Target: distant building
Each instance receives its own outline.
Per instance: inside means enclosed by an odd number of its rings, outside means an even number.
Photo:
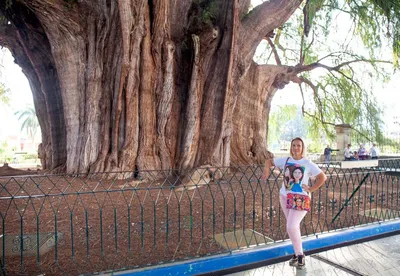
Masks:
[[[30,139],[26,139],[26,138],[14,135],[10,135],[6,137],[4,141],[7,143],[8,147],[18,152],[36,153],[41,139],[35,139],[35,142]]]

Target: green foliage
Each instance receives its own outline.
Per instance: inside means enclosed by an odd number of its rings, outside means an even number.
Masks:
[[[322,7],[325,1],[326,0],[307,0],[304,9],[304,27],[305,35],[308,36],[313,20],[317,13]]]
[[[7,89],[3,83],[0,83],[0,103],[8,105],[10,101],[9,94],[10,92],[8,88]]]
[[[210,25],[211,25],[216,18],[217,14],[217,6],[215,1],[211,1],[203,8],[202,13],[202,21],[207,24]]]
[[[286,106],[280,106],[275,110],[271,110],[270,117],[269,115],[268,130],[268,141],[277,141],[281,140],[281,132],[282,134],[284,128],[284,124],[289,121],[296,116],[297,108],[295,105],[288,105]]]
[[[2,165],[4,163],[8,162],[8,163],[12,161],[13,154],[12,149],[11,149],[6,141],[3,141],[0,146],[0,165]]]
[[[320,142],[320,140],[309,140],[307,144],[307,152],[310,153],[322,153],[326,145]]]
[[[308,136],[316,140],[323,138],[328,141],[333,141],[335,136],[334,124],[350,124],[361,134],[378,143],[383,137],[382,130],[383,125],[382,118],[383,112],[372,92],[374,83],[387,82],[391,75],[392,68],[398,68],[398,58],[400,54],[400,0],[309,0],[304,3],[303,10],[299,10],[281,27],[276,32],[274,43],[282,61],[288,65],[306,65],[316,63],[326,65],[325,69],[314,70],[302,72],[301,76],[306,78],[314,84],[314,90],[308,85],[302,85],[304,96],[304,109],[309,127]],[[389,55],[384,50],[392,45],[393,55]],[[393,56],[391,67],[381,61],[388,60]],[[347,31],[343,27],[343,21],[349,22],[345,27]],[[272,58],[270,54],[266,63]]]
[[[191,34],[197,34],[202,32],[209,27],[212,27],[215,23],[218,13],[218,6],[216,0],[197,0],[192,2],[192,4],[188,13],[189,18],[189,22],[188,33]]]
[[[0,106],[3,105],[9,105],[10,101],[10,91],[9,89],[3,81],[2,75],[5,70],[4,66],[2,65],[3,63],[4,54],[6,53],[7,49],[2,47],[0,47]]]
[[[370,139],[379,142],[382,135],[381,130],[383,126],[383,122],[381,118],[383,114],[383,110],[377,103],[375,96],[367,90],[360,88],[353,80],[343,76],[337,76],[333,75],[326,75],[323,79],[324,86],[320,86],[318,94],[318,99],[314,96],[314,103],[321,106],[323,111],[323,121],[331,122],[335,124],[345,124],[350,123],[352,127],[366,137],[370,137]],[[323,128],[324,132],[328,139],[333,140],[335,136],[335,131],[333,125],[321,124],[321,117],[309,117],[312,130]],[[350,74],[349,70],[347,73]]]
[[[399,66],[398,62],[398,58],[400,55],[400,49],[399,45],[400,39],[400,0],[352,0],[353,1],[348,0],[348,10],[353,16],[353,20],[357,25],[357,31],[361,36],[365,45],[369,47],[377,47],[381,46],[383,41],[389,38],[392,40],[392,47],[395,66]]]
[[[10,8],[12,6],[13,0],[5,0],[5,5],[6,9]]]
[[[325,142],[327,141],[331,143],[335,141],[335,137],[327,137],[321,129],[320,124],[313,125],[312,119],[303,116],[301,112],[301,108],[295,105],[287,105],[283,106],[278,106],[273,110],[271,111],[268,126],[269,130],[268,135],[269,150],[276,151],[282,150],[276,146],[284,144],[288,146],[290,141],[295,137],[301,137],[307,140],[307,151],[313,153],[317,153],[321,152],[325,146]]]
[[[276,151],[282,149],[276,147],[288,143],[284,143],[291,141],[295,137],[306,137],[307,135],[308,123],[302,115],[301,110],[298,106],[294,105],[287,105],[283,106],[279,106],[275,109],[271,111],[268,124],[268,142],[270,146],[270,150]]]
[[[27,153],[29,154],[25,154],[22,156],[24,160],[34,159],[38,159],[38,154],[36,153]]]
[[[39,125],[35,110],[33,106],[27,106],[25,109],[15,112],[14,115],[18,116],[18,120],[21,124],[21,131],[26,131],[29,136],[30,136],[33,140],[36,135],[38,128],[39,130]]]

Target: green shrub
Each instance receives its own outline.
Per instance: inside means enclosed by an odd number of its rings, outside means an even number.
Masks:
[[[26,154],[22,156],[24,160],[31,159],[38,159],[38,154],[36,153],[28,153],[30,154]]]

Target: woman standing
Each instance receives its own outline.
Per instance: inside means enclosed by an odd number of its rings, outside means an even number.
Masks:
[[[366,160],[368,155],[368,153],[366,149],[364,144],[360,144],[360,147],[358,151],[358,159],[361,160]]]
[[[271,167],[277,167],[283,170],[284,172],[289,171],[294,173],[291,180],[297,182],[298,185],[294,186],[293,184],[286,183],[287,179],[285,176],[280,191],[280,204],[285,216],[287,222],[286,227],[288,235],[293,245],[294,250],[294,254],[292,258],[289,262],[290,265],[295,266],[301,269],[305,267],[305,258],[302,246],[300,227],[300,223],[307,213],[308,212],[297,207],[297,198],[294,202],[294,206],[289,205],[288,195],[297,195],[294,198],[304,197],[302,200],[315,191],[319,189],[326,180],[326,176],[316,164],[305,158],[305,146],[303,140],[297,137],[291,141],[290,156],[286,157],[270,159],[266,160],[266,162],[262,177],[262,180],[266,181],[270,174]],[[308,183],[310,177],[317,177],[314,185],[310,187]],[[296,187],[294,192],[291,187]]]

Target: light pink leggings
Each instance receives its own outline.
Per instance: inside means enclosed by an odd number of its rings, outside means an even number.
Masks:
[[[291,241],[293,245],[295,254],[298,255],[303,255],[303,251],[302,244],[300,228],[300,223],[307,213],[307,211],[300,211],[286,208],[286,196],[280,194],[280,203],[283,211],[286,218],[287,224],[286,223],[287,232]]]

